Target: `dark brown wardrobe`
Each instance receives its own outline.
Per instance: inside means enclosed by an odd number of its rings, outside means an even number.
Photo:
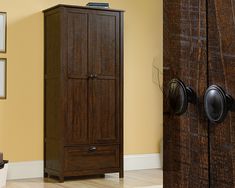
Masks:
[[[45,77],[44,86],[45,90],[44,145],[44,170],[45,176],[56,176],[60,178],[60,181],[64,181],[64,177],[73,176],[96,175],[102,175],[106,173],[119,172],[121,178],[123,175],[123,11],[108,9],[103,9],[63,5],[59,5],[44,11],[45,63]]]
[[[235,188],[235,115],[233,98],[235,98],[235,0],[164,0],[164,188]]]

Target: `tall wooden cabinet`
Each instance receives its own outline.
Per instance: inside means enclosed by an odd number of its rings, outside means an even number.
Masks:
[[[123,177],[123,11],[118,10],[93,8],[64,5],[58,5],[44,11],[45,63],[45,71],[44,87],[45,91],[44,136],[44,170],[45,176],[50,175],[58,176],[60,181],[64,181],[64,177],[71,176],[98,175],[102,175],[106,173],[119,172],[121,177]]]

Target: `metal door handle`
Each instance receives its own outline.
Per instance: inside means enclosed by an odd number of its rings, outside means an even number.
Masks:
[[[212,123],[217,124],[223,122],[227,115],[228,111],[233,109],[234,104],[234,100],[231,95],[227,94],[220,86],[216,85],[211,85],[206,91],[204,97],[204,104],[205,112],[207,117]]]
[[[175,78],[171,80],[168,85],[168,92],[167,94],[168,98],[167,98],[171,113],[175,114],[176,115],[181,115],[186,112],[188,105],[188,103],[192,103],[195,104],[196,102],[196,94],[191,87],[186,87],[184,83],[180,80]]]

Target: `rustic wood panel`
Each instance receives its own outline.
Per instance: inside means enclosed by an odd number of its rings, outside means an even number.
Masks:
[[[203,95],[207,85],[207,76],[206,78],[207,68],[206,39],[207,32],[206,27],[206,1],[202,0],[196,0],[192,1],[188,0],[164,0],[164,187],[169,188],[185,187],[196,188],[200,187],[205,188],[209,187],[208,170],[208,126],[203,111]],[[190,104],[186,113],[181,116],[173,116],[169,114],[169,110],[167,104],[167,83],[174,78],[179,78],[187,85],[192,87],[197,94],[198,97],[196,105]]]
[[[209,85],[216,84],[221,86],[227,92],[235,98],[235,28],[235,0],[208,0],[208,46],[209,68]],[[216,125],[209,124],[210,130],[210,177],[211,187],[216,188],[231,188],[235,187],[235,117],[235,112],[230,112],[223,123]]]

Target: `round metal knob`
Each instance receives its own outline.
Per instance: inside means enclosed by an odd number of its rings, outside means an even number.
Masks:
[[[188,103],[195,103],[196,101],[196,95],[192,88],[188,87],[186,87],[184,83],[181,80],[177,79],[173,79],[169,82],[168,87],[168,95],[167,93],[168,98],[168,102],[170,109],[171,113],[175,114],[176,115],[181,115],[186,112],[188,105]]]
[[[233,104],[233,98],[228,94],[219,86],[215,85],[211,85],[206,91],[204,97],[204,106],[206,114],[210,122],[217,124],[223,122],[227,115],[228,111],[232,108]]]

